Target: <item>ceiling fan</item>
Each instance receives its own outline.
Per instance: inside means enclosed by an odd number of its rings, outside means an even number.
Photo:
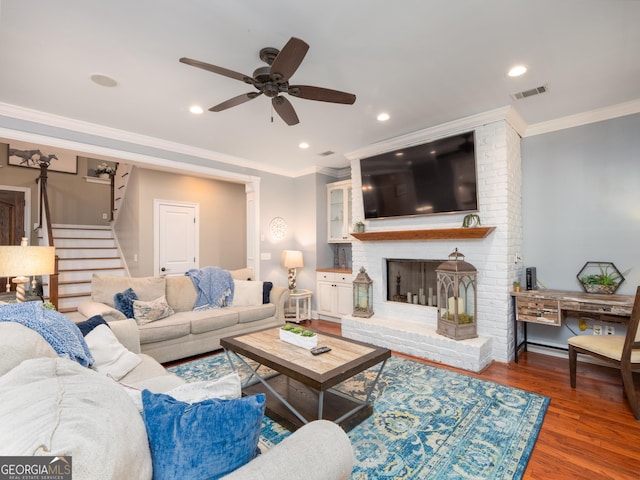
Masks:
[[[253,77],[221,67],[184,57],[180,58],[180,62],[253,85],[257,91],[248,92],[232,98],[210,108],[210,111],[219,112],[246,102],[263,94],[272,99],[273,108],[284,121],[290,126],[300,123],[298,117],[291,103],[282,94],[286,93],[297,98],[343,104],[353,104],[356,99],[355,95],[335,90],[320,87],[301,85],[289,85],[289,80],[301,63],[310,46],[302,40],[292,37],[281,50],[269,47],[260,49],[259,58],[270,66],[260,67],[253,72]]]

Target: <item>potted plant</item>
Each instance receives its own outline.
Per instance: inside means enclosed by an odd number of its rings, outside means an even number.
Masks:
[[[290,324],[287,324],[280,328],[279,335],[281,340],[294,345],[309,349],[313,348],[317,346],[318,338],[316,333],[310,330],[307,330],[299,326],[294,326]]]
[[[587,262],[577,276],[586,293],[613,294],[624,280],[623,273],[622,275],[612,262]]]
[[[95,171],[96,175],[100,178],[108,178],[115,173],[115,167],[104,162],[96,166]]]
[[[481,226],[481,222],[480,218],[478,214],[467,214],[463,219],[462,227],[467,228]]]
[[[360,221],[359,221],[355,223],[354,224],[354,232],[357,233],[363,233],[365,230],[365,226],[364,222]]]
[[[513,291],[516,292],[520,292],[521,289],[521,285],[519,281],[514,281],[513,284]]]

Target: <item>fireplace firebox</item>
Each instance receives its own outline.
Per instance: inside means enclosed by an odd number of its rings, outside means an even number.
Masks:
[[[440,259],[386,259],[387,275],[387,300],[396,302],[437,307],[437,279],[436,268],[444,261]]]

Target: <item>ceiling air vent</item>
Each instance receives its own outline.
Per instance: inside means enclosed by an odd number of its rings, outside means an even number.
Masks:
[[[318,153],[318,156],[329,156],[335,154],[335,152],[328,150],[320,153]]]
[[[529,97],[537,95],[544,93],[548,91],[548,85],[543,85],[538,87],[524,91],[512,94],[512,97],[517,100],[523,99]]]

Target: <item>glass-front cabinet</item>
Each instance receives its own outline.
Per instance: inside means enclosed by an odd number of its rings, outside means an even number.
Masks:
[[[328,243],[350,243],[351,239],[350,235],[352,219],[351,210],[351,180],[332,183],[327,185],[328,211]]]

